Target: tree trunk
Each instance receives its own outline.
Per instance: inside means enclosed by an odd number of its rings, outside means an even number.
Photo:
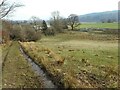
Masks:
[[[74,25],[71,25],[72,31],[74,29]]]

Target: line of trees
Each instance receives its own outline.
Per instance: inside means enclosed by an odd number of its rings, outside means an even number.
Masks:
[[[30,22],[31,26],[32,27],[36,30],[41,30],[43,34],[47,36],[48,35],[55,35],[57,33],[62,33],[66,30],[64,29],[68,29],[68,27],[71,27],[69,29],[74,30],[76,26],[77,27],[79,24],[80,26],[79,18],[76,14],[72,14],[67,17],[69,18],[64,18],[60,16],[60,12],[59,11],[55,11],[51,13],[51,17],[50,20],[47,21],[47,22],[44,20],[39,19],[38,17],[32,16],[29,22]]]
[[[15,22],[15,21],[11,23],[10,21],[6,20],[4,20],[4,17],[8,16],[13,12],[14,12],[17,7],[19,7],[24,6],[16,3],[11,4],[7,2],[9,1],[7,0],[2,0],[0,3],[0,20],[2,20],[2,27],[3,25],[2,32],[3,35],[2,39],[3,41],[1,42],[5,42],[9,40],[9,39],[25,41],[35,41],[41,38],[41,35],[42,33],[47,36],[48,35],[55,35],[57,33],[63,33],[65,29],[68,29],[68,26],[71,27],[71,30],[74,30],[76,26],[80,25],[79,21],[79,17],[75,14],[71,14],[71,15],[67,17],[69,18],[64,18],[60,16],[60,12],[59,11],[55,11],[51,13],[51,17],[52,16],[50,20],[46,22],[45,20],[42,20],[37,17],[33,16],[30,19],[30,20],[22,22],[17,22],[19,21]],[[23,23],[25,24],[22,24]]]
[[[21,22],[16,21],[18,22],[13,21],[15,22],[11,22],[7,20],[3,20],[3,28],[2,30],[4,31],[3,35],[4,33],[2,40],[3,38],[3,42],[5,42],[10,39],[14,40],[29,41],[35,41],[40,39],[41,37],[42,32],[45,36],[51,35],[55,36],[54,35],[58,33],[63,33],[65,30],[66,28],[67,30],[69,25],[71,28],[71,30],[74,30],[77,25],[79,25],[79,23],[77,15],[71,15],[70,17],[66,18],[64,18],[60,17],[58,10],[57,12],[53,12],[52,14],[52,18],[48,21],[47,22],[44,20],[42,20],[37,17],[31,17],[29,21]],[[48,24],[49,22],[49,26]]]
[[[100,21],[103,23],[109,23],[118,22],[114,19],[111,19],[105,20],[105,19]]]

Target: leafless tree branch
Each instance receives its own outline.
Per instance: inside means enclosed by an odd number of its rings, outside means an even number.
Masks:
[[[6,1],[8,0],[3,0],[0,4],[0,19],[1,19],[8,15],[12,12],[18,7],[20,7],[24,5],[16,4],[17,3],[10,4]]]

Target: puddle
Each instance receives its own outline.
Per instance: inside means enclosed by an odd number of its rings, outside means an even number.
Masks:
[[[46,74],[41,68],[40,66],[39,66],[35,63],[33,61],[28,55],[27,56],[21,47],[20,46],[20,50],[23,55],[25,58],[30,64],[32,68],[39,77],[40,75],[40,82],[42,78],[43,86],[45,88],[57,88],[56,84],[55,86],[54,84],[49,78]]]

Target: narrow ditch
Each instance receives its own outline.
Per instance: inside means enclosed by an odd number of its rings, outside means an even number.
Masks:
[[[20,50],[22,54],[25,58],[31,65],[32,68],[39,77],[40,75],[40,82],[42,78],[42,80],[44,89],[45,88],[58,88],[49,78],[45,72],[43,71],[41,66],[36,64],[24,51],[21,46],[20,49]]]

